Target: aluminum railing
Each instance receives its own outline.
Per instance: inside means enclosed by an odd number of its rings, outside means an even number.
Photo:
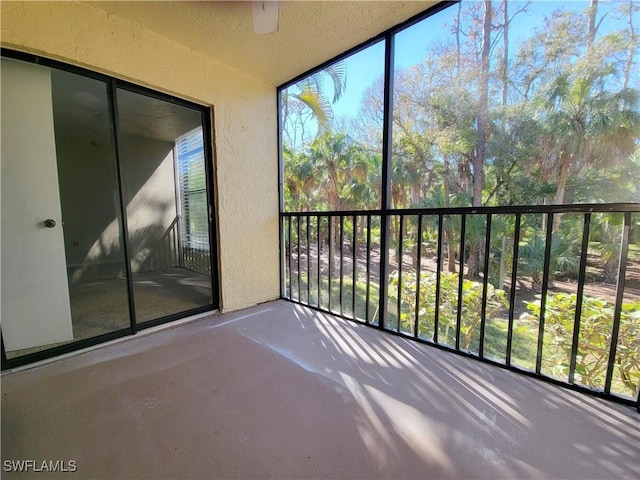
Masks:
[[[281,213],[281,294],[283,298],[390,332],[569,387],[638,406],[638,383],[640,379],[640,204],[591,204],[587,205],[494,207]]]

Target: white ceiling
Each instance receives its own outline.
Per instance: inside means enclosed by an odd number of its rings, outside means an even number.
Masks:
[[[260,36],[253,32],[252,7],[249,1],[217,1],[195,2],[176,1],[148,2],[111,1],[91,2],[92,6],[102,9],[111,14],[128,19],[150,30],[211,58],[263,80],[272,85],[279,85],[427,9],[438,1],[279,1],[279,28],[277,32]]]

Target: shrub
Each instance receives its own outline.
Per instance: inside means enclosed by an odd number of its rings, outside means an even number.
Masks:
[[[457,318],[458,292],[459,277],[457,273],[450,273],[442,272],[440,279],[439,331],[444,333],[439,335],[439,343],[455,344],[455,337]],[[481,314],[483,285],[479,282],[463,278],[462,293],[462,310],[460,330],[460,348],[468,350],[481,322]],[[418,325],[419,336],[425,336],[434,331],[436,282],[436,275],[429,272],[422,272],[420,278]],[[403,272],[401,294],[402,298],[401,305],[400,319],[402,327],[406,330],[410,330],[415,318],[415,301],[416,281],[417,277],[415,271]],[[488,283],[486,317],[487,319],[508,307],[508,303],[505,292]],[[398,275],[396,271],[390,278],[389,298],[390,302],[397,302]]]
[[[582,384],[594,387],[604,385],[612,333],[614,305],[602,299],[583,296],[578,349],[576,359],[576,371]],[[556,375],[568,375],[570,365],[577,294],[549,293],[546,300],[545,315],[545,349],[542,363]],[[640,300],[635,300],[622,305],[616,357],[615,361],[620,380],[629,394],[634,396],[640,379]],[[540,295],[537,300],[525,303],[528,311],[521,315],[521,320],[534,324],[530,327],[536,330],[540,314]]]

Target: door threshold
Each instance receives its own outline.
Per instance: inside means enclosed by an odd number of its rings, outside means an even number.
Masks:
[[[140,330],[132,335],[128,335],[115,339],[100,343],[42,360],[4,370],[0,373],[0,378],[5,376],[11,374],[34,369],[51,364],[73,357],[107,347],[119,344],[128,341],[148,336],[163,331],[178,327],[201,320],[203,318],[220,314],[220,310],[213,310],[192,315],[187,317]]]

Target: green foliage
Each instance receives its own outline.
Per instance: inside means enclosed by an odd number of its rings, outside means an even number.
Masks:
[[[558,10],[530,29],[530,34],[520,42],[507,33],[516,16],[537,8],[535,2],[524,4],[508,23],[497,21],[506,2],[462,2],[457,22],[447,24],[437,42],[419,46],[426,54],[422,62],[394,72],[390,194],[393,208],[469,206],[474,195],[474,184],[480,180],[484,205],[516,205],[630,202],[640,202],[640,120],[637,84],[637,4],[624,2],[562,12]],[[284,189],[285,211],[379,208],[382,188],[383,79],[376,79],[365,91],[357,117],[342,122],[344,129],[331,131],[331,105],[344,91],[346,77],[341,64],[336,69],[308,78],[283,93]],[[611,328],[612,304],[585,297],[577,372],[584,384],[601,386]],[[591,221],[587,276],[613,284],[618,274],[622,215],[594,214]],[[566,374],[576,302],[570,295],[549,294],[544,353],[545,368],[559,374]],[[575,277],[578,269],[583,215],[555,214],[551,250],[550,279]],[[523,214],[519,247],[518,280],[538,291],[541,287],[545,248],[544,215]],[[638,381],[639,299],[623,305],[620,343],[616,360],[616,380],[631,396]],[[514,215],[493,216],[488,278],[501,282],[510,275],[513,257]],[[397,273],[389,279],[390,322],[399,321],[402,330],[412,332],[416,306],[416,272],[403,272],[399,294]],[[482,284],[464,278],[459,346],[471,350],[479,339]],[[438,335],[440,341],[455,344],[459,275],[442,272]],[[423,237],[418,240],[416,222],[405,216],[403,251],[415,256],[418,248],[433,256],[437,249],[437,216],[423,216]],[[434,334],[435,276],[422,271],[418,299],[419,335],[427,338]],[[482,216],[467,216],[466,268],[476,278],[485,228]],[[486,328],[504,343],[506,298],[504,292],[489,285]],[[450,269],[458,268],[461,225],[459,214],[443,217],[443,256]],[[514,324],[514,337],[522,338],[524,357],[529,357],[537,337],[535,302],[528,302],[523,320],[531,325],[530,331],[521,331],[522,322]],[[488,106],[479,103],[480,51],[485,39],[491,44]],[[634,214],[629,232],[629,273],[640,259],[640,216]],[[488,4],[494,9],[494,21],[488,40],[482,30],[482,14]],[[388,247],[397,249],[400,235],[398,217],[392,215]],[[479,137],[486,137],[486,153],[478,168]],[[607,25],[591,36],[588,29],[593,13],[596,25]],[[381,239],[381,224],[371,225],[372,238]],[[344,235],[350,239],[354,228],[346,218]],[[322,238],[328,238],[328,221],[323,219]],[[484,131],[479,131],[478,119],[487,116]],[[294,245],[298,237],[294,222],[292,236]],[[438,14],[424,21],[437,22]],[[400,295],[400,312],[394,312]],[[520,347],[514,343],[512,353]]]
[[[439,342],[455,346],[457,318],[459,278],[458,274],[442,272],[440,279]],[[462,289],[462,305],[460,332],[460,345],[462,349],[469,350],[480,325],[483,287],[482,283],[463,278]],[[434,328],[436,297],[436,275],[428,272],[422,272],[420,276],[419,303],[418,317],[419,321],[418,330],[419,336],[425,337],[433,334]],[[411,330],[415,317],[415,297],[417,277],[413,270],[402,274],[400,321],[404,330]],[[488,283],[486,315],[487,318],[499,315],[509,306],[504,291],[497,289],[492,285]],[[389,285],[389,301],[396,305],[398,297],[398,275],[396,271],[390,278]]]
[[[337,62],[299,81],[282,92],[281,100],[283,133],[289,148],[295,149],[312,138],[309,134],[305,134],[304,129],[300,132],[296,132],[297,127],[296,123],[305,123],[312,117],[316,126],[316,137],[324,133],[330,128],[333,117],[332,105],[342,97],[346,88],[347,73],[346,66],[343,62]],[[330,88],[328,89],[325,84],[326,79],[330,79]]]
[[[302,152],[295,152],[289,148],[283,148],[285,211],[335,210],[377,208],[380,183],[379,177],[381,161],[380,156],[370,153],[346,134],[327,131],[319,136]]]
[[[519,273],[530,276],[531,277],[534,289],[539,289],[542,284],[542,277],[544,266],[545,240],[545,235],[540,232],[536,232],[528,238],[519,246]],[[576,252],[576,248],[575,244],[567,240],[567,237],[557,236],[553,236],[551,244],[550,269],[550,279],[559,274],[569,274],[574,275],[577,273],[579,265],[579,256]]]
[[[583,296],[579,340],[576,361],[576,371],[582,384],[594,387],[603,386],[608,362],[612,333],[614,305],[601,299]],[[573,332],[577,298],[576,294],[555,293],[547,295],[545,315],[545,348],[543,358],[543,366],[555,376],[568,376],[573,342]],[[615,363],[618,377],[628,395],[634,396],[640,380],[640,301],[636,300],[622,304],[617,352]],[[537,332],[541,306],[540,295],[537,300],[525,303],[528,311],[522,314],[521,320],[530,324],[532,329]]]
[[[640,175],[638,140],[640,136],[639,92],[637,86],[637,3],[601,4],[592,7],[584,0],[585,10],[563,7],[530,26],[530,33],[518,40],[507,32],[538,7],[534,2],[520,6],[507,23],[495,21],[489,32],[482,29],[483,12],[489,7],[499,19],[506,3],[496,2],[462,2],[457,21],[442,25],[443,37],[436,42],[415,47],[425,52],[424,60],[394,73],[391,161],[391,198],[394,209],[416,206],[467,206],[472,202],[476,182],[482,187],[481,204],[492,205],[610,202],[638,202]],[[353,119],[344,118],[339,133],[331,133],[332,104],[346,92],[346,62],[332,65],[286,89],[282,94],[283,138],[285,145],[285,205],[300,208],[370,208],[380,198],[383,92],[382,78],[372,80],[362,97],[360,111]],[[334,145],[341,135],[347,135],[355,148],[344,149],[333,183],[322,170],[323,162],[329,170],[330,154],[324,146]],[[488,104],[479,101],[482,44],[491,43]],[[437,29],[439,15],[451,21],[453,8],[427,20]],[[479,138],[486,138],[486,153],[478,166]],[[599,26],[606,19],[607,26],[588,32],[592,19]],[[479,117],[486,118],[482,133],[478,123]]]

